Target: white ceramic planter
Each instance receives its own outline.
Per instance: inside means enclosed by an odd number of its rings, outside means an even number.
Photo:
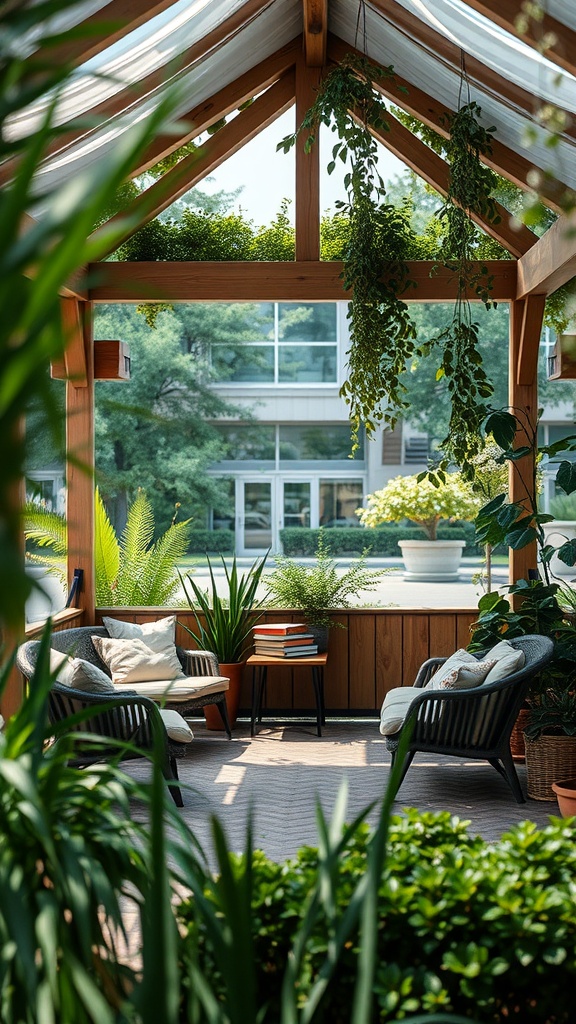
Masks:
[[[555,547],[559,547],[568,540],[576,539],[576,521],[571,520],[567,521],[556,520],[550,523],[543,524],[546,544],[551,544]],[[551,571],[556,576],[576,577],[576,566],[568,566],[555,555],[551,559],[550,565]]]
[[[465,542],[464,540],[401,540],[397,542],[401,549],[406,571],[404,575],[405,580],[424,582],[453,582],[459,579],[458,571]]]

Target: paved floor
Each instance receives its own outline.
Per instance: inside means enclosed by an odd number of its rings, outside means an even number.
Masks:
[[[232,850],[242,850],[248,812],[254,812],[254,844],[278,861],[295,853],[301,845],[316,844],[315,808],[317,799],[329,815],[340,786],[346,781],[349,793],[349,820],[372,801],[381,799],[388,778],[390,759],[375,722],[328,722],[320,739],[311,725],[297,721],[272,728],[262,727],[257,736],[250,740],[248,723],[238,723],[231,742],[221,734],[208,732],[202,724],[194,724],[195,738],[187,758],[179,762],[180,777],[185,786],[183,815],[208,853],[210,816],[216,812],[225,827]],[[396,804],[399,813],[409,805],[424,810],[445,810],[471,822],[472,832],[494,841],[515,822],[530,819],[543,827],[551,814],[557,814],[556,804],[531,800],[523,805],[517,805],[503,780],[484,762],[467,762],[443,756],[417,755],[400,791]],[[142,776],[149,770],[144,762],[135,762],[126,769]],[[525,789],[524,766],[520,765],[518,771]]]

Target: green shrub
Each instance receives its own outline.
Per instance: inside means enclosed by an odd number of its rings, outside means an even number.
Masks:
[[[379,887],[374,1022],[392,1021],[413,1013],[455,1013],[484,1022],[558,1024],[574,1021],[572,985],[576,982],[575,823],[557,820],[540,832],[531,822],[520,823],[493,845],[469,834],[465,824],[446,813],[420,813],[411,809],[405,817],[392,818],[386,862]],[[268,1008],[263,1023],[279,1021],[281,985],[290,946],[318,880],[318,851],[304,847],[296,857],[278,865],[257,850],[252,856],[251,920],[257,978],[257,1003]],[[338,968],[322,1001],[321,1018],[331,1024],[348,1024],[361,950],[354,930],[340,957]],[[182,971],[184,978],[197,951],[202,970],[212,979],[214,995],[222,999],[222,980],[216,969],[210,938],[203,925],[197,923],[193,901],[182,901],[178,915],[185,930]],[[338,864],[336,917],[340,920],[366,867],[370,833],[364,823],[356,829]],[[321,915],[308,941],[301,975],[299,997],[303,1005],[323,962],[334,924]],[[204,895],[223,914],[222,889],[214,878]],[[236,857],[236,872],[243,872],[243,858]]]
[[[375,528],[342,527],[328,528],[324,529],[324,537],[327,550],[334,556],[360,555],[366,547],[370,556],[389,557],[400,557],[399,539],[426,539],[422,529],[412,526],[393,525]],[[313,557],[317,546],[319,530],[300,527],[287,527],[280,531],[284,554],[291,557]],[[465,555],[476,555],[481,552],[474,542],[474,525],[470,523],[463,524],[442,526],[438,530],[438,539],[462,539],[466,540]]]
[[[233,554],[235,547],[235,536],[234,531],[225,529],[217,530],[203,529],[189,529],[189,535],[188,554],[220,553],[225,554]]]

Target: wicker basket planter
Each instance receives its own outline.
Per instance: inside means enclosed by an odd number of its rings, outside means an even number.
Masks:
[[[512,729],[510,740],[510,748],[513,759],[521,761],[525,759],[525,751],[524,730],[527,726],[530,713],[529,707],[522,707],[519,712],[517,719]]]
[[[542,734],[537,739],[531,740],[525,734],[525,753],[527,776],[527,792],[529,798],[544,801],[555,801],[556,797],[551,784],[560,780],[576,777],[576,736]]]

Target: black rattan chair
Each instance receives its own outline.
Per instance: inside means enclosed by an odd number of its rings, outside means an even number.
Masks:
[[[176,742],[168,737],[158,707],[152,699],[136,694],[133,690],[119,691],[112,694],[80,691],[55,682],[50,692],[48,706],[50,723],[61,722],[85,708],[94,708],[94,716],[75,726],[76,730],[130,743],[143,752],[151,752],[154,745],[154,730],[159,729],[164,743],[163,774],[167,780],[178,782],[177,759],[186,755],[188,744]],[[89,661],[109,675],[109,670],[99,657],[91,640],[92,635],[108,637],[106,628],[93,626],[57,631],[52,634],[50,643],[52,649]],[[225,701],[225,689],[217,692],[197,696],[172,704],[168,701],[165,706],[186,715],[213,702],[218,706],[228,737],[231,733]],[[177,649],[184,672],[207,678],[219,675],[217,659],[209,652],[190,652]],[[28,681],[32,678],[41,641],[30,640],[19,647],[16,661],[17,667]],[[104,747],[100,743],[97,747],[80,750],[73,764],[85,766],[118,754],[118,746]],[[170,791],[178,807],[183,805],[180,788],[171,784]],[[126,749],[121,760],[133,758],[143,755]],[[106,711],[97,709],[106,704]]]
[[[537,635],[529,635],[508,641],[512,646],[525,652],[525,663],[523,668],[494,683],[465,690],[425,690],[413,700],[401,730],[386,739],[387,748],[391,752],[394,765],[403,731],[412,728],[397,788],[401,785],[416,752],[423,752],[488,761],[508,783],[518,804],[525,801],[510,750],[510,735],[533,678],[547,665],[553,655],[553,643],[549,638]],[[418,671],[414,686],[423,689],[433,674],[447,658],[432,658],[425,662]],[[479,659],[487,657],[487,652],[475,656]]]

